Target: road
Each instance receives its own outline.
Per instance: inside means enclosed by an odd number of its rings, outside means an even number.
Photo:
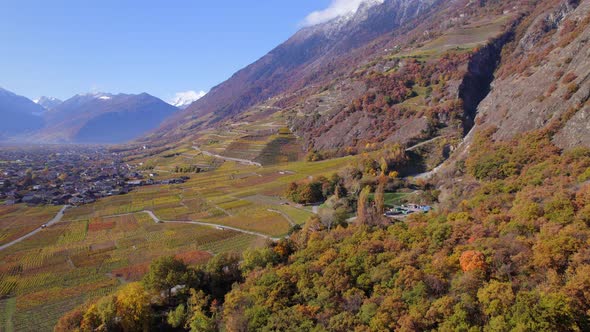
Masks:
[[[149,215],[152,220],[156,223],[166,223],[189,224],[198,225],[207,227],[214,228],[221,230],[229,230],[242,233],[251,235],[275,241],[281,240],[278,238],[272,237],[265,234],[260,233],[224,225],[205,222],[197,221],[173,221],[163,220],[157,217],[151,210],[145,210],[140,212],[106,216],[102,218],[110,218],[131,215],[138,213],[145,213]]]
[[[245,159],[235,158],[223,156],[216,154],[215,154],[202,150],[197,146],[193,146],[193,149],[199,151],[205,155],[208,156],[227,161],[231,161],[240,163],[241,164],[252,166],[262,167],[262,164],[260,163]]]
[[[437,173],[440,169],[442,165],[442,164],[428,172],[418,174],[411,176],[411,178],[416,179],[428,180],[429,179]],[[416,149],[435,141],[440,139],[444,137],[443,136],[439,136],[420,143],[406,149],[406,152],[410,152]],[[406,179],[408,178],[410,177],[406,177]]]
[[[38,233],[44,229],[40,227],[33,231],[21,237],[1,246],[0,247],[0,251],[4,250],[16,244],[21,242],[26,239]],[[48,227],[61,221],[65,212],[65,210],[70,206],[66,205],[61,208],[61,209],[56,215],[55,217],[46,223],[45,222],[46,227]]]
[[[441,164],[432,170],[428,172],[422,173],[413,176],[412,175],[413,179],[419,180],[418,179],[424,180],[428,180],[434,176],[440,170],[444,164]]]
[[[440,139],[444,137],[443,136],[440,136],[433,138],[423,142],[417,144],[413,146],[406,149],[406,152],[409,152],[435,141]]]

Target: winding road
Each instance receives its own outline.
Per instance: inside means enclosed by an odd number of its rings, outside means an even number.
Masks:
[[[406,177],[406,179],[411,178],[418,180],[417,179],[427,180],[431,178],[439,171],[443,164],[440,164],[440,165],[430,171]],[[438,136],[433,138],[415,145],[406,149],[405,151],[408,152],[414,151],[416,149],[423,146],[440,139],[444,137],[442,136]]]
[[[44,229],[44,228],[45,227],[41,226],[31,232],[25,235],[6,244],[0,246],[0,251],[4,250],[16,244],[21,242],[26,239],[38,233]],[[47,228],[48,227],[59,222],[60,222],[64,215],[65,211],[65,210],[70,206],[66,205],[61,208],[61,209],[56,215],[53,219],[44,224]]]
[[[262,164],[260,163],[245,159],[235,158],[223,156],[202,150],[197,146],[193,146],[193,150],[194,149],[204,154],[204,155],[212,157],[226,161],[230,161],[237,162],[241,164],[252,166],[262,167]]]
[[[197,225],[214,228],[221,230],[229,230],[242,233],[251,235],[275,241],[281,240],[280,238],[272,237],[268,235],[256,232],[233,227],[224,225],[205,222],[197,221],[173,221],[163,220],[157,217],[152,211],[148,210],[144,210],[139,212],[123,214],[106,216],[102,218],[111,218],[132,215],[138,213],[145,213],[149,215],[152,220],[156,223],[167,223],[186,224],[190,224]]]
[[[197,221],[169,221],[158,218],[151,210],[138,211],[140,212],[122,214],[105,216],[102,218],[111,218],[132,215],[139,213],[146,213],[156,223],[167,223],[186,224],[190,224],[214,228],[220,230],[229,230],[241,233],[255,236],[278,242],[281,238],[274,237],[264,234],[224,225]],[[0,251],[4,250],[42,231],[45,227],[42,226],[25,235],[6,244],[0,246]],[[59,211],[53,219],[44,224],[47,228],[61,221],[68,206],[67,204]]]

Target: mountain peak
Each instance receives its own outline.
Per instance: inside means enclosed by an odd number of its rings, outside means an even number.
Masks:
[[[42,96],[32,101],[34,102],[47,110],[49,110],[61,104],[63,101],[57,98],[53,97]]]
[[[358,12],[364,9],[366,9],[379,4],[383,4],[385,0],[334,0],[329,7],[323,10],[316,11],[308,15],[303,23],[304,26],[311,27],[321,25],[324,27],[332,27],[343,24],[353,19]]]
[[[191,91],[180,92],[176,93],[174,98],[170,102],[170,104],[181,109],[185,109],[194,102],[198,100],[206,95],[206,91],[198,91],[200,92],[189,90]]]

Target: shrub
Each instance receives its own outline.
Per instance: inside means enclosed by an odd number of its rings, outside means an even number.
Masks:
[[[566,84],[567,84],[577,79],[577,76],[572,72],[570,72],[564,76],[562,80],[563,83]]]
[[[557,84],[553,83],[548,89],[546,93],[547,96],[551,96],[557,89]]]
[[[567,87],[567,88],[566,92],[564,96],[564,100],[569,100],[579,89],[579,85],[575,83],[570,83]]]

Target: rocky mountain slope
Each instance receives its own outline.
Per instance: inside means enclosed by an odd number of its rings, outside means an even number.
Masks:
[[[46,110],[44,108],[25,97],[17,95],[9,91],[0,88],[0,118],[2,119],[0,122],[0,139],[14,135],[21,134],[39,129],[43,126],[44,122],[43,118],[39,116]]]
[[[504,51],[503,63],[493,83],[493,89],[478,108],[478,127],[494,126],[498,129],[492,138],[502,140],[509,139],[520,133],[549,126],[559,120],[563,125],[556,129],[554,140],[561,148],[571,148],[577,146],[590,146],[590,57],[590,1],[562,1],[560,2],[545,2],[534,11],[520,26],[517,35],[511,44]]]
[[[302,90],[329,77],[334,77],[333,67],[339,59],[351,57],[354,51],[359,49],[377,39],[394,31],[420,14],[429,10],[438,1],[428,0],[388,0],[382,3],[378,2],[362,5],[354,15],[303,29],[287,41],[256,62],[233,75],[230,79],[211,90],[207,95],[167,122],[160,132],[160,136],[171,136],[180,132],[186,133],[195,128],[207,123],[214,123],[240,113],[257,104],[280,94]],[[179,124],[182,128],[177,131]],[[339,64],[340,69],[344,68]]]
[[[157,98],[145,93],[137,95],[123,94],[116,95],[103,93],[92,93],[94,94],[79,95],[72,97],[44,114],[46,126],[31,138],[36,141],[90,143],[123,143],[142,135],[158,127],[164,119],[176,112],[177,108]]]
[[[418,151],[428,170],[446,158],[472,129],[492,124],[499,128],[494,138],[506,139],[524,131],[543,127],[563,116],[572,117],[554,138],[562,148],[588,143],[587,110],[588,72],[586,1],[412,1],[388,0],[366,3],[354,14],[302,30],[260,60],[237,73],[206,96],[167,121],[149,140],[191,138],[206,128],[227,126],[233,123],[248,123],[280,113],[294,133],[300,137],[305,149],[325,152],[328,156],[350,154],[387,144],[411,145],[440,138]]]

